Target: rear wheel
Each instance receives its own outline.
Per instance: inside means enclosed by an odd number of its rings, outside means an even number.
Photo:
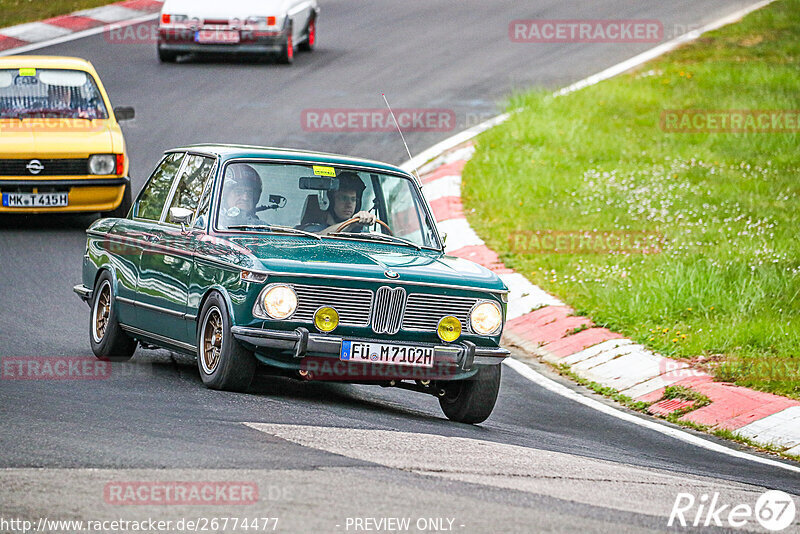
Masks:
[[[107,213],[106,216],[116,218],[125,218],[130,210],[132,202],[131,185],[126,183],[122,201],[119,206],[115,209]]]
[[[278,62],[282,64],[291,64],[294,60],[294,56],[293,29],[290,24],[287,28],[287,33],[285,42],[280,53],[278,57]]]
[[[313,17],[309,22],[307,32],[306,40],[297,47],[303,51],[313,51],[316,43],[316,21]]]
[[[137,342],[126,334],[120,327],[117,317],[117,308],[113,292],[112,277],[108,271],[104,271],[97,280],[93,291],[90,321],[90,342],[92,350],[98,358],[114,361],[125,361],[131,358],[136,350]]]
[[[164,50],[160,45],[157,49],[158,51],[158,57],[160,62],[165,63],[173,63],[177,60],[177,55],[175,52],[169,51]]]
[[[444,387],[445,395],[439,398],[441,408],[447,418],[453,421],[472,424],[480,423],[486,420],[492,412],[495,405],[499,390],[501,374],[500,364],[481,367],[477,374],[471,379],[447,382]]]
[[[197,358],[198,368],[203,382],[208,388],[239,392],[247,390],[254,376],[257,363],[253,354],[240,345],[231,334],[231,320],[223,298],[217,293],[212,293],[202,308],[198,324],[197,343],[198,351]]]

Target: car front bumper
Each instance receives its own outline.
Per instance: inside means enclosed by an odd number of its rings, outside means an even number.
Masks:
[[[125,189],[131,181],[126,177],[113,177],[111,178],[82,178],[30,180],[26,179],[0,179],[0,193],[31,193],[68,192],[68,205],[59,207],[9,207],[0,205],[0,213],[64,213],[87,212],[105,212],[114,210],[123,202]]]
[[[297,361],[307,357],[339,360],[343,338],[336,336],[313,333],[304,328],[286,331],[237,326],[233,326],[232,333],[237,340],[247,346],[256,350],[265,348],[274,350],[291,352]],[[436,345],[413,343],[417,345],[432,346],[434,350],[434,362],[440,369],[447,368],[450,372],[457,370],[462,373],[473,371],[480,366],[500,364],[510,354],[508,350],[501,347],[479,347],[468,341],[446,345]],[[391,340],[348,338],[350,340],[390,344],[398,343]],[[366,365],[389,365],[368,363]]]

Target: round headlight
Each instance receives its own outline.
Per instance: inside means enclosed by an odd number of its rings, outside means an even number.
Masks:
[[[298,303],[296,294],[291,287],[284,285],[276,285],[267,290],[263,297],[263,308],[269,316],[275,319],[285,319],[292,315],[296,309]]]
[[[315,312],[314,321],[315,326],[322,332],[331,332],[337,327],[339,320],[338,312],[333,307],[321,307]]]
[[[452,342],[459,338],[461,334],[462,328],[460,321],[456,317],[450,316],[445,316],[438,322],[437,333],[441,340],[447,342]]]
[[[476,333],[482,335],[488,335],[496,332],[501,325],[502,319],[502,313],[498,304],[494,302],[484,301],[477,305],[471,312],[470,318],[472,330]]]
[[[114,173],[116,166],[116,161],[114,155],[105,154],[101,155],[91,155],[88,161],[89,173],[95,175],[109,175]]]

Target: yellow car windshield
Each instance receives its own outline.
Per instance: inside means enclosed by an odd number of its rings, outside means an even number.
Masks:
[[[62,118],[85,119],[108,119],[108,114],[100,92],[92,76],[81,70],[20,68],[21,69],[0,69],[0,118]]]

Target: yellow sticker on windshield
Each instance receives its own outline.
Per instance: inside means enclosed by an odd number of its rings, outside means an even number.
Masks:
[[[335,169],[333,167],[319,166],[313,166],[313,170],[315,175],[322,176],[336,177]]]
[[[19,71],[19,75],[22,76],[36,76],[36,69],[34,68],[20,68]]]

